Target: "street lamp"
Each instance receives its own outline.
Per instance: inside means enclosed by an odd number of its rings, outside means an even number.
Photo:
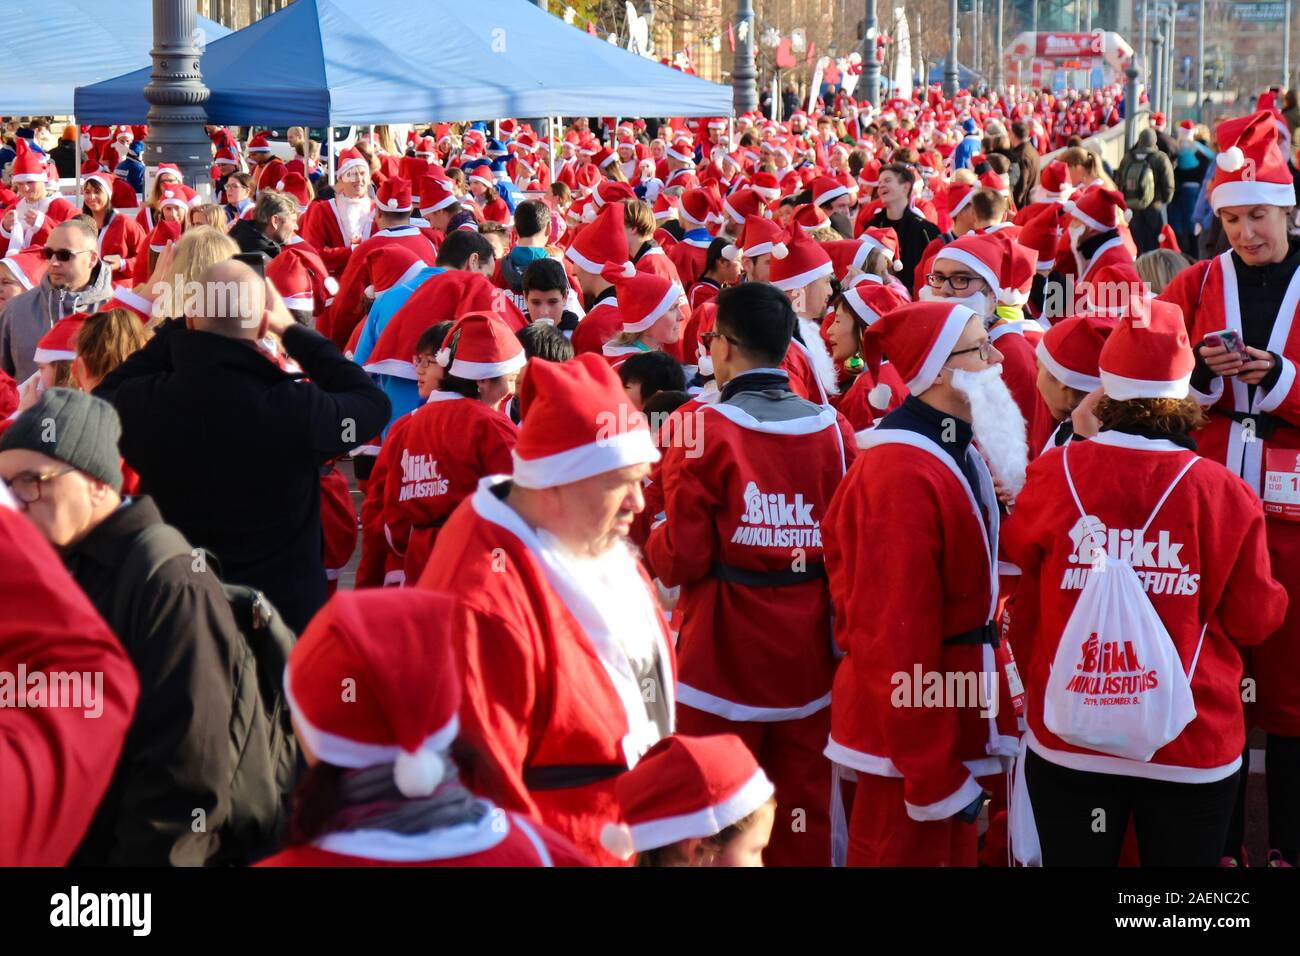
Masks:
[[[996,0],[996,18],[994,47],[993,82],[994,87],[1000,94],[1003,90],[1004,32],[1004,0]]]
[[[204,129],[207,119],[204,106],[210,94],[201,77],[195,0],[153,0],[153,69],[143,93],[150,106],[147,118],[149,129],[144,158],[148,165],[156,166],[162,162],[175,163],[187,183],[194,186],[207,181],[212,159],[211,142]]]
[[[946,98],[955,97],[959,89],[959,75],[957,62],[958,22],[958,0],[949,0],[950,11],[950,26],[949,47],[945,61],[943,77],[943,92]]]
[[[880,64],[877,57],[876,44],[878,29],[876,0],[866,0],[862,54],[862,80],[865,98],[873,106],[879,106],[880,92]]]
[[[751,0],[738,0],[734,23],[735,29],[735,47],[733,71],[733,106],[735,114],[741,114],[755,110],[758,105],[754,48],[754,14]]]

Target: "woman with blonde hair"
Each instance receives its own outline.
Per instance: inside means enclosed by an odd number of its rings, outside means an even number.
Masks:
[[[224,234],[228,231],[229,225],[225,210],[222,206],[214,203],[207,203],[189,208],[188,214],[188,229],[193,229],[200,226],[211,226]]]
[[[1135,262],[1136,270],[1143,281],[1148,287],[1151,293],[1158,295],[1170,284],[1178,273],[1192,265],[1192,260],[1183,253],[1163,248],[1159,248],[1139,256]]]
[[[147,327],[151,331],[166,318],[179,317],[184,313],[184,289],[212,265],[236,255],[240,251],[235,242],[218,229],[211,226],[197,226],[187,231],[175,245],[161,255],[149,286],[149,295],[161,293],[160,285],[168,287],[168,293],[154,310],[154,314]]]
[[[1116,185],[1104,170],[1099,155],[1081,146],[1067,148],[1059,157],[1065,163],[1069,170],[1071,184],[1075,189],[1099,184],[1108,189],[1117,189]]]
[[[75,341],[75,355],[71,369],[73,379],[81,390],[91,393],[106,376],[146,343],[150,337],[145,327],[130,309],[116,308],[88,316],[77,333]]]

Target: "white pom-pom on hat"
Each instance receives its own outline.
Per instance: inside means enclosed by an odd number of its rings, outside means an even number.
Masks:
[[[405,752],[400,753],[394,763],[394,777],[398,790],[405,796],[411,798],[425,797],[431,795],[446,774],[446,765],[443,759],[431,750],[422,749],[413,753]]]
[[[374,285],[367,285],[364,290],[364,296],[367,298],[372,299],[376,298],[376,291]]]
[[[435,360],[438,365],[445,368],[449,366],[450,362],[450,353],[449,349],[444,347],[436,353]]]
[[[635,264],[630,259],[622,265],[622,275],[627,278],[631,278],[636,276],[637,272]]]
[[[739,246],[734,244],[729,244],[721,249],[721,257],[732,263],[741,257],[741,250]]]
[[[1123,217],[1125,224],[1131,222],[1133,215],[1133,210],[1126,208],[1123,211]]]
[[[282,179],[277,182],[275,189],[282,191],[284,190],[286,181]]]
[[[594,204],[589,203],[583,210],[581,219],[585,223],[589,223],[595,220],[596,216],[596,210]]]
[[[1245,153],[1235,145],[1220,153],[1216,158],[1216,163],[1220,169],[1226,172],[1236,172],[1245,165]]]
[[[337,294],[339,290],[339,282],[332,276],[327,276],[324,281],[324,286],[328,294],[332,296]]]
[[[615,857],[624,861],[629,859],[635,854],[635,847],[631,830],[624,823],[607,823],[602,829],[600,835],[600,844]]]
[[[888,384],[882,382],[874,386],[868,393],[868,402],[873,409],[882,410],[886,410],[892,397],[892,390]]]
[[[896,272],[900,272],[903,267],[902,261],[898,259],[894,259],[891,264],[892,270]]]
[[[787,245],[781,242],[776,242],[772,246],[771,256],[779,260],[786,258],[789,252]]]

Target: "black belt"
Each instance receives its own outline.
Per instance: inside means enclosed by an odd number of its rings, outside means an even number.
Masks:
[[[531,791],[545,791],[574,788],[611,779],[625,772],[628,767],[621,765],[554,765],[539,767],[525,767],[522,776],[525,786]]]
[[[1249,413],[1232,410],[1222,410],[1219,414],[1223,414],[1246,427],[1251,427],[1256,438],[1267,441],[1279,427],[1290,424],[1277,416],[1264,412]]]
[[[799,571],[789,569],[774,571],[759,571],[715,562],[710,569],[710,576],[720,580],[752,587],[784,587],[827,578],[825,565],[821,563],[810,564],[805,570]]]
[[[976,628],[947,637],[942,640],[942,644],[975,645],[982,645],[987,644],[997,648],[999,644],[999,635],[998,630],[993,623],[989,622]]]

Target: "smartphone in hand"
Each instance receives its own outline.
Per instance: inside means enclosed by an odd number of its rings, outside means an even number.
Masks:
[[[1209,346],[1223,346],[1230,352],[1234,352],[1244,361],[1250,361],[1250,356],[1245,347],[1239,332],[1232,329],[1226,329],[1210,333],[1205,336],[1204,343]]]

